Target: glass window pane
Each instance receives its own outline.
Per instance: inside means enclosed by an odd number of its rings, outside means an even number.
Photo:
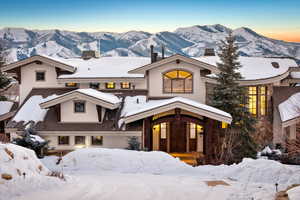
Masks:
[[[92,145],[102,145],[103,143],[103,136],[91,136]]]
[[[178,71],[178,78],[186,78],[191,75],[189,72],[183,71]]]
[[[266,116],[266,96],[265,95],[261,95],[260,100],[260,107],[261,113],[260,114],[264,116],[265,114]]]
[[[195,139],[196,137],[196,124],[194,123],[190,123],[190,139]]]
[[[160,134],[160,138],[162,139],[166,139],[167,137],[167,128],[166,123],[161,123],[160,126],[161,126],[160,129],[161,130]]]
[[[203,133],[204,129],[203,131],[203,126],[201,125],[197,125],[196,131],[197,129],[197,134]]]
[[[172,82],[172,92],[179,93],[183,93],[184,91],[184,79],[173,79]]]
[[[45,81],[45,72],[36,72],[36,81]]]
[[[192,92],[192,77],[188,77],[190,78],[185,79],[185,92],[189,92],[188,93]]]
[[[165,74],[167,77],[173,79],[173,78],[177,78],[178,76],[178,71],[176,70],[172,71],[171,71]]]
[[[80,113],[85,112],[85,102],[74,102],[74,110],[76,113]]]
[[[75,145],[85,145],[85,136],[75,136]]]
[[[90,83],[89,87],[95,89],[99,89],[100,84],[98,83]]]
[[[163,86],[164,88],[164,92],[168,92],[168,93],[172,92],[171,87],[171,79],[164,77],[164,82]]]
[[[107,82],[106,84],[106,88],[109,89],[114,89],[115,87],[115,83],[113,82]]]
[[[69,143],[69,136],[58,136],[58,144],[61,145],[68,145]]]
[[[130,89],[130,83],[128,82],[121,82],[121,88],[124,89]]]

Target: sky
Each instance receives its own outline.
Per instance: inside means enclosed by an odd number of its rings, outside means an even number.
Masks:
[[[241,27],[248,27],[259,33],[272,38],[289,41],[300,42],[300,0],[227,0],[225,1],[217,0],[116,0],[27,0],[0,0],[0,28],[7,27],[20,27],[32,29],[58,29],[82,32],[96,32],[100,31],[119,32],[124,32],[132,30],[140,30],[153,33],[161,31],[173,31],[179,27],[184,27],[196,25],[221,24],[233,29]]]

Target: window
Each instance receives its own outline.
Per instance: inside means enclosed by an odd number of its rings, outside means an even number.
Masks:
[[[222,129],[224,129],[228,127],[228,124],[226,122],[222,122]]]
[[[106,85],[106,89],[115,89],[115,83],[113,82],[107,82]]]
[[[75,136],[75,145],[85,145],[85,136]]]
[[[69,136],[58,136],[58,144],[61,145],[69,145]]]
[[[249,106],[249,112],[254,115],[258,114],[257,113],[257,87],[249,87],[249,93],[248,91],[249,97],[249,103],[248,108]]]
[[[170,71],[164,74],[163,77],[163,92],[166,93],[192,93],[193,89],[193,79],[192,74],[186,71],[180,70],[173,70],[175,71]]]
[[[167,137],[167,127],[166,123],[161,123],[160,126],[160,132],[161,130],[160,134],[160,138],[162,139],[166,139]]]
[[[85,111],[85,102],[83,101],[75,101],[74,104],[74,112],[77,113],[84,113]]]
[[[131,84],[129,83],[131,82],[121,82],[121,88],[124,89],[130,89]]]
[[[36,81],[45,81],[45,72],[43,71],[37,71],[36,74]]]
[[[66,83],[65,86],[68,87],[77,87],[77,83],[69,82],[71,83]]]
[[[256,116],[258,115],[265,116],[267,112],[267,87],[265,86],[250,86],[248,91],[249,97],[249,103],[248,108],[249,106],[249,112]]]
[[[102,145],[103,143],[103,136],[91,136],[92,145]]]
[[[100,84],[98,83],[90,83],[89,86],[90,88],[95,89],[99,89]]]
[[[267,111],[267,91],[266,86],[261,86],[260,89],[260,114],[263,116],[265,116]]]
[[[196,139],[197,135],[198,134],[202,134],[203,132],[203,126],[199,125],[200,124],[190,123],[190,139]]]

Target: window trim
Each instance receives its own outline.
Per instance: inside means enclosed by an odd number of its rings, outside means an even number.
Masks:
[[[100,89],[100,83],[98,82],[90,82],[89,84],[89,88],[95,89],[98,90]],[[99,86],[95,88],[93,87],[90,86],[94,84],[94,85],[98,85]]]
[[[124,82],[120,82],[120,88],[123,89],[131,89],[131,83],[127,81],[122,81]],[[128,88],[124,87],[123,88],[123,83],[128,83],[129,87]]]
[[[106,82],[105,84],[105,88],[108,89],[116,89],[116,83],[114,82]],[[113,83],[113,88],[108,88],[108,84],[111,83]]]
[[[35,81],[38,82],[45,82],[46,80],[46,71],[44,70],[36,70],[35,73]],[[43,73],[44,75],[44,79],[42,80],[38,80],[37,77],[37,73]]]
[[[97,136],[90,136],[91,141],[91,145],[94,146],[103,146],[103,143],[104,137],[100,135],[95,135]],[[93,144],[93,137],[101,137],[101,144]]]
[[[86,101],[80,100],[74,100],[73,103],[73,107],[74,107],[73,111],[75,114],[86,113]],[[82,112],[77,112],[76,109],[76,105],[75,104],[78,103],[83,103],[84,105],[84,111]]]
[[[162,73],[162,93],[165,94],[193,94],[194,92],[194,73],[188,70],[180,68],[176,68],[174,69],[168,70]],[[174,78],[177,79],[184,80],[184,92],[173,92],[172,89],[173,90],[172,84],[172,80],[174,80],[175,79],[170,79],[171,81],[171,91],[170,92],[167,92],[165,89],[165,77],[167,77],[168,76],[164,76],[168,73],[173,71],[182,71],[186,72],[190,74],[190,76],[188,76],[185,78]],[[192,82],[191,87],[191,91],[186,92],[185,89],[185,84],[188,77],[190,77],[191,75],[191,80]]]
[[[61,145],[66,145],[64,146],[69,145],[70,145],[70,136],[59,136],[57,137],[58,141],[57,140],[58,145],[63,146]],[[60,139],[59,138],[62,137],[67,137],[68,138],[68,142],[66,144],[62,144],[60,143]]]

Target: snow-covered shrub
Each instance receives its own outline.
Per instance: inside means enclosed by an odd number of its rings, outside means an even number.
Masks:
[[[128,149],[131,150],[140,150],[140,142],[138,138],[139,137],[133,136],[131,137],[129,137],[128,142],[128,146],[129,144]]]
[[[281,154],[282,156],[281,150],[277,149],[272,149],[268,146],[267,146],[260,152],[258,152],[257,157],[260,158],[265,157],[271,160],[280,160],[281,158]]]
[[[23,133],[20,138],[17,138],[13,140],[13,143],[20,146],[28,148],[34,150],[36,154],[39,158],[43,157],[43,150],[45,150],[48,146],[49,141],[46,141],[37,135],[36,136],[36,132],[31,128],[27,128]]]

